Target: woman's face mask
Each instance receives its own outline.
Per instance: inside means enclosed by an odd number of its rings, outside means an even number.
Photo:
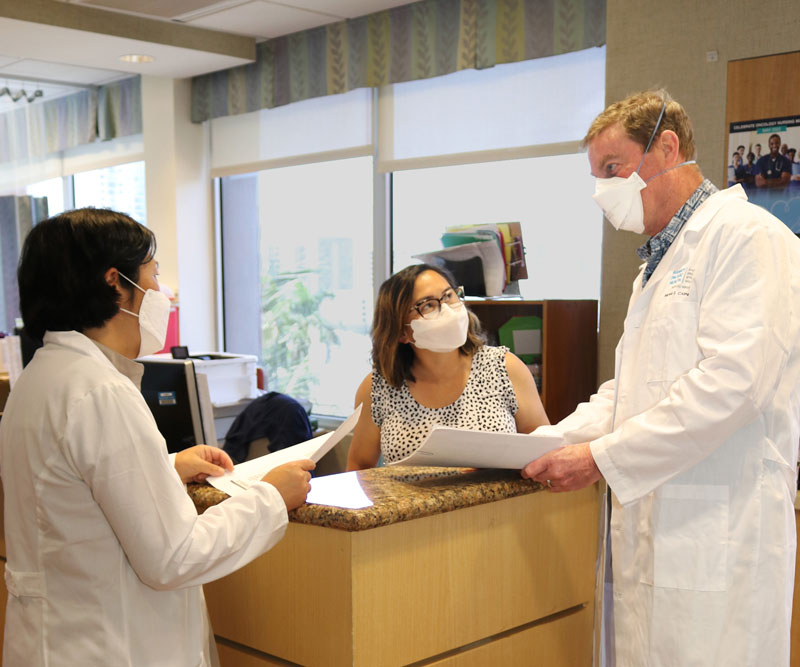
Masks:
[[[144,293],[138,314],[120,307],[120,310],[139,319],[140,341],[140,346],[137,358],[143,356],[157,353],[165,346],[170,307],[170,302],[167,296],[161,292],[150,289],[145,290],[136,283],[120,272],[119,274],[138,289]]]
[[[459,348],[465,344],[467,337],[469,322],[467,309],[461,303],[451,306],[442,302],[438,318],[428,319],[421,318],[412,320],[409,324],[414,336],[413,344],[418,348],[425,349],[441,353],[450,352]]]

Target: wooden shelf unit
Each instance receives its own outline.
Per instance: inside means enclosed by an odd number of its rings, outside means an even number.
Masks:
[[[487,299],[478,301],[470,300],[466,302],[469,309],[477,315],[487,333],[490,345],[498,345],[497,329],[514,316],[539,316],[542,320],[542,379],[541,398],[551,423],[555,423],[571,413],[579,403],[586,400],[596,391],[597,361],[597,300],[551,300],[537,301],[504,299],[498,300]]]

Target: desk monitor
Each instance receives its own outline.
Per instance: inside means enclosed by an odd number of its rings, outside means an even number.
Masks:
[[[209,443],[216,444],[216,435],[213,431],[213,416],[206,385],[205,392],[202,383],[202,378],[198,380],[193,361],[168,358],[160,361],[148,360],[142,361],[145,370],[142,379],[142,393],[154,417],[159,430],[166,440],[169,453],[180,451],[199,443]]]

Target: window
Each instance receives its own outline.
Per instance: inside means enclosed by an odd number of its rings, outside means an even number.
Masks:
[[[72,209],[86,206],[107,207],[127,213],[137,220],[146,224],[144,162],[135,162],[36,181],[25,185],[25,178],[42,178],[53,173],[65,173],[65,169],[85,167],[96,146],[74,149],[29,165],[30,171],[20,170],[20,178],[14,183],[15,168],[6,166],[0,173],[10,192],[25,193],[25,197],[3,196],[0,219],[5,221],[0,233],[3,249],[3,257],[0,263],[0,331],[10,332],[20,316],[16,272],[19,252],[27,234],[33,225],[44,219]],[[114,153],[124,142],[103,142],[103,148],[107,154]]]
[[[389,95],[383,95],[380,135],[380,168],[392,171],[416,167],[425,162],[441,165],[456,157],[462,163],[496,159],[480,153],[540,148],[536,155],[575,152],[591,121],[604,107],[605,83],[605,46],[544,58],[500,65],[484,70],[464,70],[440,77],[394,84]]]
[[[355,389],[369,370],[370,337],[373,292],[371,275],[373,158],[361,157],[260,171],[221,178],[221,198],[226,350],[256,354],[265,370],[267,388],[310,401],[316,414],[343,415],[351,413]]]
[[[603,109],[605,48],[382,87],[379,92],[361,90],[210,121],[212,174],[218,178],[221,244],[224,350],[257,355],[266,370],[268,388],[311,401],[315,414],[342,416],[351,413],[356,389],[370,368],[370,328],[376,287],[389,273],[415,261],[411,255],[441,248],[440,234],[451,224],[520,221],[530,277],[520,285],[524,298],[599,298],[602,214],[591,199],[594,183],[578,144],[593,117]],[[392,204],[387,214],[382,197]]]
[[[26,187],[26,194],[35,197],[45,197],[47,200],[47,213],[48,217],[52,217],[72,208],[69,204],[68,190],[71,188],[71,179],[67,178],[58,177],[36,183]]]
[[[145,185],[145,168],[143,160],[90,171],[79,172],[74,175],[74,203],[76,208],[88,207],[109,208],[126,214],[142,224],[146,224]]]
[[[574,154],[395,172],[393,179],[393,265],[395,271],[419,260],[413,258],[414,254],[443,248],[440,238],[447,226],[502,222],[521,222],[529,279],[519,281],[520,293],[527,299],[599,299],[602,225],[602,213],[591,197],[594,190],[594,179],[590,174],[586,154]]]

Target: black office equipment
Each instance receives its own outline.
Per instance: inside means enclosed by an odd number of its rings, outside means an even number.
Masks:
[[[203,409],[199,396],[197,374],[192,360],[178,360],[169,359],[162,361],[143,360],[144,372],[142,380],[142,393],[154,417],[159,430],[167,441],[168,452],[177,452],[199,443],[216,444],[216,436],[206,432],[209,428],[204,428]],[[213,425],[213,415],[207,415],[206,423],[210,420]]]
[[[170,348],[171,354],[173,359],[187,359],[190,357],[189,352],[187,346],[173,346]]]

